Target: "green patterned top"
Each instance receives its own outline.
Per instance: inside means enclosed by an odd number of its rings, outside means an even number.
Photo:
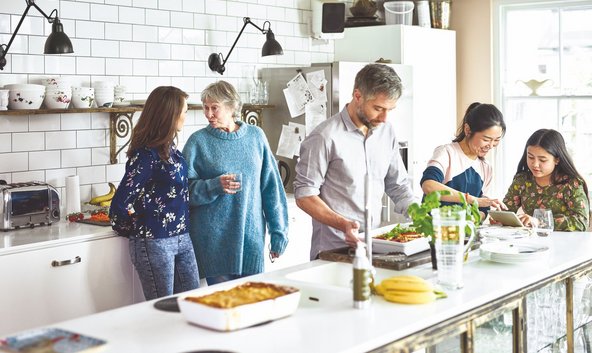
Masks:
[[[532,216],[534,209],[540,208],[551,209],[554,216],[555,230],[560,231],[584,231],[588,228],[589,216],[589,202],[585,193],[582,179],[573,179],[565,176],[562,183],[558,184],[553,184],[542,187],[535,182],[530,174],[523,172],[515,175],[514,179],[503,201],[507,205],[509,210],[515,212],[521,207],[525,213]]]

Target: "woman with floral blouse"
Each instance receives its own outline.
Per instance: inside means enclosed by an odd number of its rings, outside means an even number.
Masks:
[[[504,200],[509,210],[515,212],[521,207],[525,213],[519,216],[525,226],[532,226],[532,215],[535,208],[552,209],[556,231],[584,231],[588,228],[589,220],[589,206],[588,189],[584,180],[577,171],[567,151],[563,136],[558,132],[551,129],[540,129],[533,133],[526,143],[523,155],[518,165],[517,172]]]
[[[127,154],[128,158],[125,173],[111,203],[110,214],[114,230],[120,235],[129,238],[129,248],[131,259],[139,276],[146,300],[149,300],[193,289],[199,287],[199,278],[197,264],[191,240],[188,233],[189,207],[187,165],[183,156],[174,143],[178,133],[183,128],[187,107],[187,94],[178,88],[169,86],[161,86],[153,90],[148,97],[138,122],[133,130]]]

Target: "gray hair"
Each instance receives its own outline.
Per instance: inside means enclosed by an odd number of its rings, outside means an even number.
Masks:
[[[363,97],[369,99],[373,98],[378,94],[385,94],[390,99],[398,99],[401,97],[403,88],[401,80],[393,68],[389,66],[381,64],[368,64],[358,72],[355,78],[354,89],[358,89],[361,93]]]
[[[201,100],[203,104],[207,100],[211,100],[209,101],[220,103],[234,110],[233,114],[232,114],[234,118],[240,118],[241,112],[242,103],[239,95],[233,85],[225,81],[221,80],[207,86],[201,93]]]

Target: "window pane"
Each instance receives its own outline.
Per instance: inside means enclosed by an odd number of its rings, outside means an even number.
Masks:
[[[523,153],[525,144],[528,138],[535,131],[542,128],[556,128],[557,124],[557,114],[558,110],[556,100],[550,99],[524,97],[507,100],[504,106],[504,116],[506,123],[507,131],[502,142],[504,152],[503,185],[503,194],[504,196],[516,172],[518,163]]]
[[[553,87],[559,83],[559,58],[558,54],[559,42],[559,32],[558,27],[559,19],[557,10],[523,10],[509,11],[507,16],[506,41],[505,51],[506,55],[506,76],[504,86],[506,90],[505,95],[530,95],[534,91],[525,83],[531,80],[543,81],[549,79],[538,91],[538,95],[553,94]]]
[[[592,100],[586,99],[563,99],[560,106],[561,110],[560,116],[559,129],[565,139],[568,150],[578,171],[585,178],[588,185],[592,185],[592,163],[590,146],[592,146]]]
[[[581,9],[565,11],[562,14],[562,24],[563,56],[562,61],[563,73],[562,82],[564,89],[564,94],[571,95],[592,95],[592,9],[585,10]]]

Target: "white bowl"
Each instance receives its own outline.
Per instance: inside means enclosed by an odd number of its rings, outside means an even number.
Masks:
[[[71,80],[70,78],[62,77],[48,77],[50,78],[45,78],[41,79],[42,86],[43,85],[47,87],[57,86],[62,87],[71,87]]]
[[[115,84],[109,81],[96,81],[92,83],[92,87],[97,88],[106,88],[114,89],[112,88],[116,85]]]
[[[45,107],[49,109],[67,109],[71,101],[71,94],[63,92],[59,94],[47,94],[44,100]]]
[[[45,91],[45,86],[36,84],[8,84],[4,86],[5,89],[14,90],[28,90]]]
[[[44,100],[45,96],[45,92],[37,90],[24,90],[18,89],[12,90],[12,88],[9,92],[9,101],[8,105],[9,109],[17,110],[30,109],[39,109]]]
[[[81,94],[73,93],[71,100],[71,102],[74,108],[81,108],[83,109],[92,107],[95,99],[93,94]]]

